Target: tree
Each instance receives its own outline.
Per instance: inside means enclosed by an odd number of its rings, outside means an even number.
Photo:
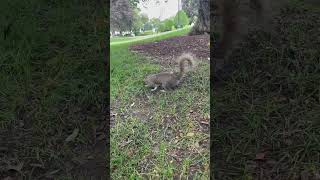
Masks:
[[[145,14],[141,14],[141,21],[143,25],[143,29],[142,27],[143,31],[148,30],[145,28],[148,28],[148,24],[146,27],[146,25],[149,21],[149,19],[147,15]]]
[[[156,18],[152,18],[150,21],[154,29],[155,28],[157,31],[159,28],[161,23],[160,19]]]
[[[185,26],[189,24],[189,19],[186,13],[182,10],[178,11],[178,12],[174,18],[174,24],[176,28],[184,27]]]
[[[145,31],[152,30],[153,27],[151,22],[149,21],[145,23],[143,27],[143,28]]]
[[[140,31],[143,27],[143,23],[141,17],[140,13],[139,15],[139,11],[136,7],[133,12],[133,25],[132,30],[134,31],[135,35],[137,35],[141,32]]]
[[[198,14],[199,1],[201,0],[182,0],[182,8],[185,12],[189,18],[190,20],[190,22],[195,22],[196,18]]]
[[[143,24],[147,23],[149,20],[148,16],[145,14],[141,14],[141,19]]]
[[[157,31],[158,32],[164,32],[165,31],[165,27],[163,22],[161,23],[160,23],[158,28]]]
[[[164,31],[171,31],[173,26],[174,26],[174,24],[173,20],[169,19],[165,19],[167,20],[164,20],[163,24],[164,22]]]
[[[174,20],[173,22],[172,18],[168,18],[170,19],[167,19],[161,22],[159,26],[158,31],[159,32],[171,31],[173,26],[174,26]]]
[[[189,34],[191,35],[195,35],[199,34],[208,33],[209,35],[210,31],[210,13],[209,0],[201,0],[199,3],[198,14],[198,18],[194,26]],[[212,2],[211,4],[213,4]]]
[[[140,0],[129,0],[130,5],[133,7],[137,7],[140,2]]]
[[[131,6],[127,0],[112,0],[111,3],[111,8],[110,8],[112,16],[110,16],[110,23],[111,29],[112,31],[117,30],[121,32],[122,31],[129,30],[132,28],[133,22],[133,10]]]

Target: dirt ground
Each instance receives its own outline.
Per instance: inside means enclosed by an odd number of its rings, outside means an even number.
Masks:
[[[131,51],[140,53],[148,57],[155,59],[154,63],[162,64],[163,65],[167,64],[171,64],[175,58],[183,53],[190,53],[194,54],[196,58],[209,61],[207,60],[210,56],[210,49],[208,44],[210,40],[210,35],[201,35],[189,36],[181,36],[168,39],[156,42],[149,43],[130,46]]]

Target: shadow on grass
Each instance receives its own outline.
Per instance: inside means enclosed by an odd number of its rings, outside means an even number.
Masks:
[[[222,89],[217,89],[214,94],[215,108],[213,150],[214,148],[215,164],[214,168],[218,179],[234,179],[240,177],[246,179],[298,179],[306,177],[313,179],[319,178],[320,160],[319,162],[320,116],[319,86],[320,78],[319,45],[316,40],[320,37],[319,27],[320,23],[319,19],[320,15],[319,11],[311,11],[300,6],[293,6],[283,11],[278,18],[278,34],[272,37],[259,32],[251,32],[245,44],[234,53],[232,58],[238,60],[235,63],[238,68]]]

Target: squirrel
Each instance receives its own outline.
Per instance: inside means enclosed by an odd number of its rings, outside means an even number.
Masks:
[[[146,87],[150,87],[154,88],[150,91],[154,91],[156,90],[160,87],[164,89],[162,91],[173,89],[179,85],[182,79],[185,75],[186,74],[185,63],[186,61],[192,67],[190,68],[194,68],[195,64],[194,60],[194,56],[190,53],[184,53],[178,57],[177,60],[179,64],[179,71],[175,72],[163,72],[156,74],[148,75],[145,79],[144,81],[146,85]]]

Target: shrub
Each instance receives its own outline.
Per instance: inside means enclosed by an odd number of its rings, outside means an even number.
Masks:
[[[185,26],[189,24],[189,19],[186,13],[184,12],[186,11],[180,10],[176,15],[174,19],[174,25],[176,28],[180,28]]]

